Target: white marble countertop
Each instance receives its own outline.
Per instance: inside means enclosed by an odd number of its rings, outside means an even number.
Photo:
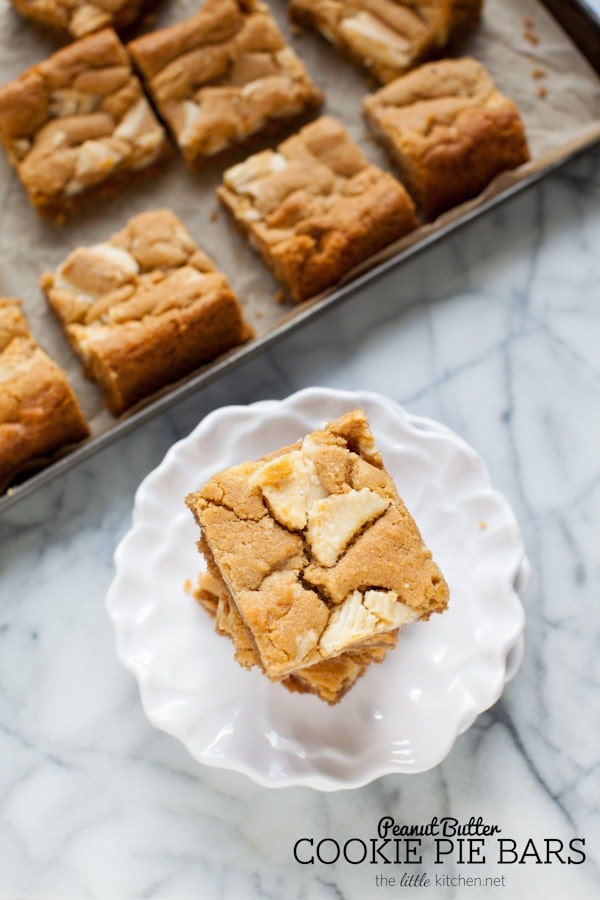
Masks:
[[[596,148],[287,337],[260,358],[253,359],[191,399],[146,424],[9,510],[0,520],[0,898],[208,900],[258,898],[300,900],[387,898],[406,890],[426,897],[527,898],[538,896],[586,900],[600,892],[600,607],[598,603],[600,454],[600,151]],[[442,765],[421,775],[385,777],[359,790],[320,794],[308,788],[268,790],[240,775],[197,765],[175,739],[153,728],[142,714],[136,683],[118,662],[104,600],[113,575],[113,548],[129,528],[134,490],[174,441],[187,434],[206,413],[220,405],[281,397],[310,384],[385,392],[412,412],[436,418],[463,436],[485,459],[495,485],[509,498],[521,525],[533,573],[526,599],[526,648],[522,667],[497,704],[460,737]],[[430,856],[419,865],[299,863],[292,854],[296,840],[374,836],[383,815],[404,823],[425,823],[444,816],[495,824],[517,846],[518,861],[433,865]],[[478,887],[473,877],[496,879]]]

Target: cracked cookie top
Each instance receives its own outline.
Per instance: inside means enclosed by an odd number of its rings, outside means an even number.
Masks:
[[[241,303],[230,287],[227,277],[216,269],[210,258],[199,248],[181,220],[169,209],[156,209],[133,216],[120,231],[101,243],[74,248],[56,271],[43,273],[39,282],[73,347],[83,362],[85,372],[99,383],[108,409],[117,415],[136,402],[252,336],[253,331],[245,320]]]
[[[363,411],[354,410],[298,442],[256,462],[248,462],[216,474],[199,492],[189,495],[186,501],[202,529],[204,541],[257,648],[263,668],[269,677],[279,679],[298,669],[338,655],[415,620],[443,610],[448,603],[448,587],[384,466]]]
[[[333,285],[355,265],[362,263],[372,254],[413,230],[419,223],[413,203],[404,187],[392,175],[371,162],[337,119],[326,114],[305,126],[273,149],[259,151],[225,170],[217,195],[292,297],[299,302]]]
[[[188,20],[140,37],[130,43],[128,48],[158,108],[171,130],[187,163],[193,167],[203,159],[246,141],[250,136],[319,108],[324,95],[311,80],[302,61],[287,43],[267,5],[257,0],[207,0],[201,9]]]
[[[217,271],[209,257],[197,245],[180,219],[168,209],[149,210],[131,218],[123,229],[101,243],[74,248],[55,272],[45,272],[41,278],[41,285],[47,292],[69,335],[80,347],[102,335],[105,329],[148,319],[189,304],[191,297],[227,287],[228,283],[224,275]]]
[[[134,75],[128,55],[115,32],[108,28],[71,43],[0,88],[0,136],[11,164],[15,167],[32,203],[41,211],[53,212],[70,206],[83,194],[124,176],[142,170],[158,161],[166,152],[166,135],[143,92],[138,78]]]

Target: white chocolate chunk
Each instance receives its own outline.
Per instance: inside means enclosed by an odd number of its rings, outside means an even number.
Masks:
[[[363,602],[366,608],[379,619],[381,626],[389,625],[390,628],[396,628],[414,621],[418,618],[417,612],[411,607],[398,600],[396,592],[377,589],[372,589],[365,592]]]
[[[315,500],[325,497],[327,493],[321,485],[315,473],[314,464],[304,456],[301,450],[295,450],[277,457],[261,466],[250,479],[250,485],[259,485],[273,515],[283,526],[292,530],[301,530],[306,526],[309,508]]]
[[[350,490],[345,493],[330,495],[313,503],[309,510],[306,536],[314,558],[320,564],[328,567],[333,566],[353,537],[369,522],[379,517],[390,505],[390,499],[382,497],[366,487],[359,490]]]
[[[90,113],[98,106],[98,99],[97,95],[83,92],[72,88],[56,88],[51,94],[49,98],[49,113],[54,118],[61,118]]]
[[[114,132],[114,137],[130,141],[135,141],[138,137],[146,135],[149,127],[154,127],[155,123],[148,103],[143,96],[132,106],[128,110],[121,120]]]
[[[252,193],[254,188],[253,184],[256,180],[282,170],[288,165],[287,159],[281,154],[268,150],[256,153],[242,162],[235,165],[228,169],[224,176],[225,184],[238,193],[247,192]]]
[[[124,249],[113,246],[107,242],[87,247],[80,247],[73,250],[57,271],[54,284],[56,288],[76,291],[80,299],[92,300],[125,283],[138,273],[139,267],[134,257]]]
[[[340,29],[348,43],[364,59],[375,59],[379,62],[402,67],[409,65],[411,58],[411,45],[409,41],[398,34],[378,19],[366,11],[361,11],[355,16],[347,18],[340,24]]]
[[[259,486],[273,517],[286,528],[296,531],[306,529],[306,539],[316,562],[321,565],[333,566],[353,538],[368,523],[376,519],[389,507],[391,500],[365,487],[359,490],[350,489],[338,494],[330,494],[319,481],[313,459],[318,452],[318,445],[308,437],[303,440],[301,448],[278,456],[260,466],[251,477],[249,482],[251,486]]]
[[[87,140],[81,144],[79,153],[76,158],[74,173],[66,191],[71,194],[78,193],[95,180],[106,175],[122,161],[122,156],[114,147],[108,146],[103,140]]]
[[[192,100],[186,99],[179,104],[177,125],[178,137],[178,141],[181,147],[187,147],[193,142],[196,130],[196,126],[200,118],[200,108],[198,104]]]
[[[413,621],[418,617],[415,611],[398,600],[396,592],[372,589],[362,594],[358,590],[349,595],[332,613],[327,627],[321,637],[319,646],[325,657],[336,655],[349,647],[378,634],[384,633]]]
[[[298,635],[296,639],[297,651],[295,662],[296,665],[301,665],[303,660],[305,660],[312,652],[316,647],[319,641],[319,635],[317,631],[313,629],[309,629],[308,631]]]

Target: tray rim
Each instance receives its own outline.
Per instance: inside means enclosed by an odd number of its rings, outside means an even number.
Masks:
[[[387,272],[430,248],[449,235],[547,177],[578,157],[600,145],[600,119],[590,121],[588,131],[561,149],[533,160],[535,170],[513,180],[490,196],[467,203],[465,211],[459,206],[450,220],[432,230],[430,224],[423,225],[409,236],[409,244],[395,254],[359,270],[333,289],[295,306],[265,333],[234,349],[177,382],[166,387],[138,405],[100,433],[65,451],[21,481],[9,486],[0,496],[0,515],[48,484],[98,453],[131,431],[200,391],[204,387],[271,347],[285,336],[338,304],[346,298]],[[553,16],[567,36],[600,77],[600,71],[557,16],[556,6],[567,8],[563,0],[539,0]],[[576,7],[600,40],[600,19],[576,0],[571,0],[571,5]],[[531,164],[526,164],[508,175],[519,173]]]

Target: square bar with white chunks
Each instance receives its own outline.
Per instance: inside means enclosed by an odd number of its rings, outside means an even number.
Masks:
[[[39,212],[59,218],[81,204],[81,199],[106,193],[115,193],[137,175],[158,164],[166,154],[168,145],[165,131],[156,118],[137,78],[125,49],[114,30],[103,29],[64,47],[42,62],[28,69],[14,80],[0,87],[0,140],[31,202]]]
[[[345,55],[382,83],[388,82],[426,59],[441,55],[448,47],[456,45],[480,20],[484,0],[291,0],[290,11],[292,19],[299,25],[313,28]]]
[[[15,9],[24,17],[66,39],[76,39],[105,27],[114,27],[117,31],[133,23],[140,13],[144,0],[10,0]]]
[[[370,162],[336,119],[325,115],[305,126],[274,149],[261,151],[226,170],[216,194],[231,213],[236,223],[258,250],[269,268],[295,301],[301,302],[334,285],[350,270],[378,251],[412,231],[419,223],[412,199],[396,178]]]
[[[250,338],[254,332],[245,321],[240,303],[225,277],[197,245],[179,218],[169,210],[161,209],[142,213],[130,219],[124,228],[103,243],[74,249],[56,271],[43,273],[41,284],[73,347],[83,362],[85,373],[99,384],[107,407],[115,416],[145,397]]]
[[[65,372],[39,345],[33,336],[19,300],[0,296],[0,491],[4,490],[18,474],[28,468],[41,466],[62,449],[79,442],[88,436],[89,429]]]
[[[477,196],[498,174],[525,163],[530,157],[524,126],[516,105],[497,89],[490,75],[480,62],[469,56],[426,63],[367,96],[363,102],[364,115],[375,136],[386,149],[400,177],[422,211],[431,218],[459,203]]]
[[[259,0],[207,0],[200,10],[188,20],[151,33],[130,42],[128,49],[159,112],[168,126],[187,164],[196,169],[208,158],[246,143],[251,138],[280,131],[291,122],[304,118],[318,110],[323,103],[323,94],[309,76],[303,63],[287,43],[267,5]]]
[[[364,412],[358,408],[261,459],[231,467],[213,476],[201,489],[185,499],[200,528],[199,547],[208,569],[201,577],[196,597],[216,619],[216,630],[234,640],[236,660],[245,667],[259,666],[269,679],[294,690],[314,693],[331,704],[337,702],[373,662],[380,662],[395,644],[399,628],[445,610],[449,597],[448,587],[382,460]]]

